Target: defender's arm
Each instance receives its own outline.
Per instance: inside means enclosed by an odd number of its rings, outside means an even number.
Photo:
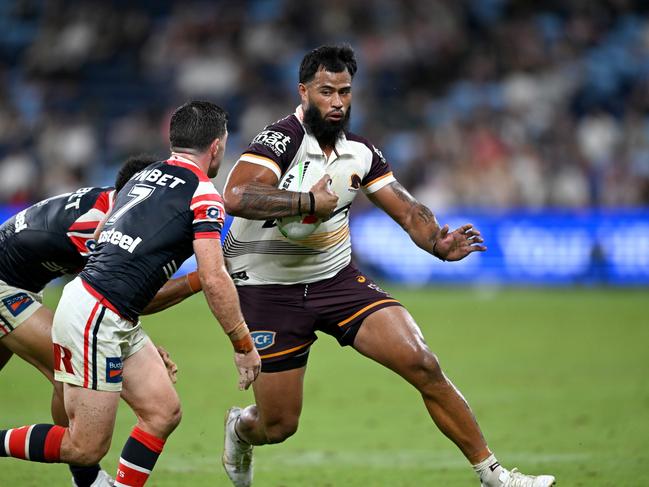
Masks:
[[[449,233],[448,225],[440,226],[431,210],[419,202],[398,182],[394,181],[374,193],[368,195],[369,199],[391,217],[405,230],[416,245],[431,254],[443,260],[459,260],[476,251],[485,251],[486,247],[478,244],[483,242],[480,232],[471,225],[467,224]]]

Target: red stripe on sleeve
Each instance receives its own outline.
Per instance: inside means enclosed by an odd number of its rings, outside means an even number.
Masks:
[[[194,234],[194,238],[195,240],[200,239],[220,239],[221,234],[219,233],[221,232],[198,232]]]
[[[154,452],[159,454],[162,452],[165,442],[165,440],[157,437],[141,429],[136,426],[132,429],[131,436],[132,437],[144,445],[149,449]]]
[[[219,203],[223,203],[222,197],[217,193],[211,193],[202,195],[192,198],[192,199],[190,203],[190,207],[197,203],[203,201],[211,201],[211,202],[215,201]]]

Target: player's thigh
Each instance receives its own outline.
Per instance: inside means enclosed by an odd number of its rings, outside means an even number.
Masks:
[[[410,314],[404,307],[394,306],[378,310],[365,318],[355,338],[353,346],[360,353],[380,363],[410,380],[410,376],[423,369],[437,367],[436,359],[428,347],[425,341],[420,329]]]
[[[180,419],[180,401],[177,393],[168,375],[165,365],[153,343],[147,338],[146,344],[138,351],[124,360],[123,371],[122,396],[142,422],[152,425],[156,429],[160,428],[165,431],[151,431],[151,433],[161,435],[169,428],[170,423],[177,423]]]
[[[109,448],[112,437],[120,395],[118,392],[94,390],[64,383],[65,408],[69,419],[69,429],[70,435],[69,440],[63,443],[61,453],[62,461],[70,461],[74,463],[80,460],[79,456],[88,455],[101,458]]]
[[[19,356],[39,369],[47,377],[52,381],[53,375],[53,353],[51,333],[53,314],[47,307],[42,306],[11,332],[3,337],[1,341],[2,345],[12,352]]]
[[[301,413],[303,401],[303,385],[306,366],[279,372],[267,373],[260,373],[253,386],[257,409],[260,419],[264,424],[269,425],[284,423],[288,421],[297,421]]]

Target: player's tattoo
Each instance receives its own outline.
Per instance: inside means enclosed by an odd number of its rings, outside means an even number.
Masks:
[[[425,206],[421,204],[418,204],[418,215],[421,220],[425,223],[429,223],[435,220],[434,214],[432,213],[430,209]]]
[[[398,198],[412,206],[416,205],[416,201],[401,184],[395,181],[390,184],[393,191]]]
[[[399,199],[407,203],[411,208],[415,209],[418,217],[422,222],[428,224],[435,221],[434,215],[430,209],[416,201],[416,199],[410,195],[406,189],[397,182],[391,183],[392,190]]]
[[[300,214],[300,193],[296,192],[280,190],[274,187],[260,183],[252,182],[245,185],[241,199],[241,204],[243,210],[239,216],[249,219],[258,220],[264,220],[296,215]]]

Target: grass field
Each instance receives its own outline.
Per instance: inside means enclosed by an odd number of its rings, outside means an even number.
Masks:
[[[445,370],[471,403],[490,445],[504,465],[531,472],[554,472],[561,486],[649,487],[649,297],[646,290],[530,290],[417,289],[389,288],[412,312]],[[399,378],[349,349],[340,349],[333,340],[323,335],[313,348],[306,378],[304,411],[299,432],[284,444],[256,449],[256,487],[370,487],[477,486],[475,476],[455,447],[439,433],[427,416],[416,392]],[[169,441],[148,485],[164,487],[179,486],[211,487],[230,486],[220,466],[223,412],[232,404],[248,405],[253,395],[237,391],[229,344],[211,318],[200,295],[170,310],[145,319],[143,324],[155,341],[167,347],[180,367],[178,388],[184,407],[184,420]],[[49,421],[49,387],[35,370],[15,358],[0,375],[0,428]],[[70,486],[66,466],[40,465],[9,459],[0,459],[0,486]],[[134,421],[127,407],[121,407],[112,449],[102,465],[112,474],[123,443]]]

